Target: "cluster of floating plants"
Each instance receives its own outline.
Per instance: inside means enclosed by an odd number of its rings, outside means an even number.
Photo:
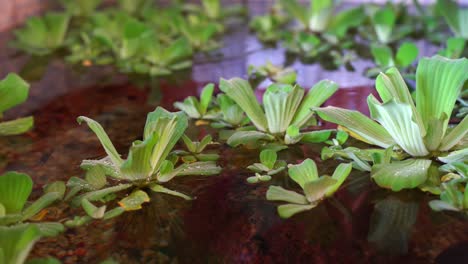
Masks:
[[[177,177],[219,175],[223,169],[216,163],[220,155],[213,146],[224,144],[233,148],[259,149],[259,159],[245,168],[250,174],[245,180],[248,184],[267,185],[266,200],[278,202],[277,212],[282,219],[312,209],[333,196],[346,181],[352,170],[367,172],[378,186],[395,191],[416,188],[439,197],[428,204],[436,211],[448,210],[468,215],[468,126],[466,96],[468,61],[465,57],[467,33],[463,23],[468,15],[467,9],[459,9],[453,1],[441,1],[426,10],[417,6],[419,15],[409,15],[404,5],[364,5],[341,11],[332,0],[312,1],[309,10],[293,0],[280,0],[270,14],[253,18],[251,25],[263,42],[281,42],[288,50],[311,60],[317,60],[322,56],[331,56],[334,64],[349,64],[362,45],[369,48],[377,67],[368,70],[368,76],[376,77],[375,86],[380,99],[371,94],[368,98],[370,118],[359,112],[332,106],[321,107],[338,89],[338,84],[324,79],[308,90],[296,84],[297,73],[293,69],[268,63],[263,66],[248,68],[249,80],[238,78],[220,79],[218,93],[214,84],[204,86],[199,98],[192,96],[173,104],[180,112],[171,112],[159,107],[148,114],[140,140],[134,140],[126,156],[119,154],[102,126],[91,118],[80,116],[78,122],[87,124],[99,140],[107,155],[100,160],[82,160],[83,175],[43,186],[43,194],[34,200],[29,200],[33,187],[32,178],[23,173],[7,172],[0,176],[0,263],[24,263],[34,243],[42,237],[56,236],[67,228],[74,228],[96,221],[105,221],[127,212],[142,209],[155,193],[175,196],[185,200],[193,200],[193,195],[172,189],[168,183]],[[120,0],[117,7],[99,8],[101,0],[62,0],[65,11],[28,19],[25,27],[16,31],[15,47],[39,56],[62,52],[68,61],[88,66],[113,64],[123,72],[162,75],[191,66],[193,53],[210,51],[221,46],[216,37],[226,31],[226,17],[240,12],[237,8],[223,9],[218,0],[203,0],[201,6],[175,4],[158,9],[148,0]],[[11,74],[0,82],[0,119],[5,111],[25,101],[28,95],[29,85],[17,75]],[[323,174],[315,161],[307,157],[301,162],[289,161],[282,155],[289,147],[321,143],[321,160],[334,159],[339,162],[331,176]],[[33,127],[33,117],[24,117],[0,122],[0,137],[25,133]],[[425,37],[444,46],[435,57],[421,59],[414,68],[418,54],[417,46],[407,40]],[[74,216],[55,222],[42,221],[49,207],[55,204],[77,208]],[[211,127],[215,133],[195,141],[185,134],[190,120],[195,120],[195,125]],[[257,100],[256,85],[266,79],[272,82],[264,92],[262,103]],[[280,186],[273,179],[282,173],[291,184]],[[339,125],[337,129],[322,129],[321,120]],[[442,33],[446,22],[455,36],[451,38]],[[31,260],[31,263],[60,263],[54,259]],[[406,79],[415,79],[415,92],[410,91]],[[348,141],[348,136],[364,143],[357,147]],[[365,43],[357,42],[353,33],[358,33]],[[181,142],[185,149],[178,149]],[[379,239],[377,234],[370,239]]]
[[[289,53],[298,55],[303,62],[318,62],[327,68],[335,68],[343,65],[348,69],[353,70],[352,62],[359,57],[374,60],[375,66],[366,70],[365,74],[370,77],[376,77],[380,71],[384,71],[392,67],[397,67],[406,79],[414,79],[415,62],[419,54],[418,49],[414,41],[422,38],[426,39],[439,46],[447,45],[440,52],[443,56],[451,58],[458,58],[466,54],[465,45],[467,38],[464,25],[468,10],[459,7],[455,1],[447,0],[440,0],[432,6],[421,7],[416,0],[412,2],[417,7],[415,12],[410,12],[410,8],[406,4],[388,2],[383,6],[375,4],[364,4],[346,9],[337,1],[332,0],[316,1],[310,1],[310,7],[305,7],[296,0],[278,0],[268,14],[254,17],[250,24],[251,29],[255,32],[261,41],[267,44],[282,45]],[[446,29],[448,25],[455,36],[449,36]]]
[[[14,31],[16,38],[12,44],[16,48],[37,56],[42,56],[52,54],[58,54],[65,57],[68,62],[85,66],[98,65],[113,65],[123,72],[143,74],[154,76],[167,75],[174,71],[190,68],[192,64],[192,57],[195,52],[209,52],[221,47],[219,36],[228,30],[226,25],[229,18],[244,13],[240,6],[225,7],[221,8],[220,0],[203,0],[201,6],[189,4],[182,4],[177,1],[166,7],[155,6],[154,1],[142,0],[119,0],[117,6],[100,8],[102,0],[80,0],[76,1],[64,0],[62,2],[64,10],[59,12],[49,12],[42,16],[29,18],[24,27]]]

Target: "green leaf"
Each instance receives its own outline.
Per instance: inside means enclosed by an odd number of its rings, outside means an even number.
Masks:
[[[317,167],[314,161],[313,160],[308,158],[301,163],[296,165],[289,165],[288,168],[289,177],[292,179],[304,189],[306,184],[306,183],[314,181],[318,179],[318,174]]]
[[[417,59],[419,51],[416,45],[416,44],[409,42],[404,42],[398,49],[396,55],[396,64],[402,67],[407,67],[409,66]]]
[[[287,190],[279,186],[270,186],[266,194],[266,196],[267,200],[274,201],[282,201],[291,203],[304,205],[308,204],[308,202],[305,196],[301,194],[295,193],[297,192]]]
[[[311,110],[312,107],[319,107],[338,90],[338,84],[332,81],[328,80],[322,80],[316,84],[309,90],[296,112],[293,120],[291,124],[301,128],[312,118],[313,114]]]
[[[280,205],[277,210],[280,217],[283,218],[288,218],[295,214],[305,211],[309,210],[317,206],[317,204],[297,205],[299,204],[287,204],[285,205]]]
[[[26,118],[21,118],[14,120],[3,122],[0,123],[0,136],[4,136],[17,135],[24,133],[31,129],[34,125],[34,121],[33,117],[24,117]]]
[[[13,214],[20,213],[26,203],[28,198],[32,191],[33,182],[29,176],[25,174],[14,172],[8,172],[0,176],[0,202],[3,206],[5,208],[6,214]]]
[[[154,184],[150,186],[150,187],[152,191],[157,192],[163,193],[175,196],[180,197],[186,200],[192,200],[192,198],[191,197],[179,192],[171,190],[162,186],[163,185],[155,184]]]
[[[141,190],[135,190],[128,196],[119,201],[118,204],[126,211],[138,210],[142,208],[142,204],[150,201],[150,199],[147,193]]]
[[[447,59],[439,56],[435,56],[431,58],[422,58],[419,62],[416,74],[416,107],[422,118],[423,123],[428,127],[430,119],[441,119],[444,113],[448,117],[450,117],[457,98],[464,84],[468,77],[468,61],[466,58],[454,60]],[[444,135],[449,121],[449,119],[446,119],[443,125]]]
[[[161,163],[165,160],[167,156],[184,133],[188,125],[188,120],[185,114],[181,112],[172,113],[158,106],[156,110],[148,114],[144,132],[144,139],[148,138],[154,133],[159,136],[158,144],[154,148],[150,159],[152,168],[155,170],[159,169]],[[154,174],[157,171],[153,171]]]
[[[246,145],[257,144],[261,141],[270,141],[274,140],[274,136],[264,133],[257,131],[238,131],[231,135],[227,141],[227,144],[231,146],[232,147],[236,147],[242,144]]]
[[[368,103],[372,118],[378,121],[392,137],[397,144],[406,152],[413,156],[425,156],[429,153],[425,146],[422,136],[421,130],[418,124],[413,121],[413,113],[410,105],[396,102],[395,100],[391,100],[381,105],[378,102],[372,94],[368,98]]]
[[[41,236],[50,237],[54,237],[65,231],[65,230],[64,226],[60,223],[54,222],[41,222],[35,224],[38,228],[41,234]]]
[[[389,164],[377,164],[372,167],[371,176],[379,186],[391,189],[394,191],[399,191],[403,189],[409,189],[417,187],[426,181],[428,174],[428,170],[431,164],[431,160],[421,159],[408,159],[403,161],[394,161]]]
[[[34,244],[40,237],[40,232],[36,225],[30,224],[22,224],[13,226],[10,227],[0,226],[0,263],[11,264],[19,264],[24,263],[28,255]]]
[[[443,162],[446,163],[463,162],[467,162],[468,160],[468,148],[464,148],[464,149],[459,150],[449,153],[449,155],[443,157],[439,157],[438,159]]]
[[[143,142],[139,141],[135,141],[132,145],[129,152],[128,157],[121,166],[120,170],[124,178],[132,181],[144,179],[148,179],[152,176],[156,169],[152,166],[151,161],[154,149],[159,142],[157,133],[147,138]]]
[[[447,151],[451,149],[461,142],[461,140],[465,137],[468,132],[468,116],[465,116],[463,120],[444,137],[440,145],[439,150],[443,151]]]
[[[198,161],[200,162],[195,162],[188,164],[184,164],[179,167],[182,169],[177,168],[177,176],[189,176],[193,175],[198,176],[206,176],[219,174],[221,172],[222,168],[216,165],[216,163],[212,161]]]
[[[101,166],[94,166],[90,168],[87,170],[85,178],[87,183],[88,182],[93,188],[97,189],[100,189],[104,187],[107,183],[106,174],[106,170]]]
[[[100,206],[102,207],[97,207],[91,203],[88,199],[82,199],[81,203],[84,210],[91,218],[95,219],[99,219],[103,218],[104,214],[106,210],[106,205]]]
[[[389,67],[394,66],[393,55],[393,53],[389,46],[376,44],[371,44],[371,54],[373,55],[374,59],[374,60],[378,66],[385,68]]]
[[[209,104],[211,103],[212,97],[214,90],[214,84],[210,83],[211,84],[207,84],[203,89],[200,96],[200,111],[202,115],[205,115],[207,111]]]
[[[119,167],[122,165],[123,161],[120,156],[120,155],[115,148],[107,134],[101,125],[97,122],[92,119],[83,116],[79,116],[77,120],[80,125],[84,120],[86,122],[89,127],[96,135],[104,148],[104,149],[114,164],[115,166]]]
[[[263,97],[263,101],[268,127],[268,131],[273,134],[278,134],[286,132],[287,129],[291,123],[294,116],[300,104],[304,94],[304,89],[295,86],[280,84],[272,84],[267,89]]]
[[[393,29],[395,25],[396,20],[396,16],[395,12],[392,8],[391,6],[387,5],[381,9],[376,12],[373,17],[374,27],[379,42],[386,44],[386,43],[390,42]]]
[[[174,103],[174,107],[186,113],[190,118],[197,119],[202,117],[202,116],[199,109],[199,103],[195,97],[191,96],[187,98],[182,102],[176,102]]]
[[[7,75],[4,79],[0,81],[0,114],[7,110],[22,103],[26,101],[29,91],[29,84],[27,83],[20,77],[16,74],[12,73]]]
[[[352,163],[344,164],[343,163],[338,165],[333,174],[331,178],[337,181],[331,186],[327,189],[326,196],[330,196],[334,194],[339,188],[343,183],[347,177],[348,177],[352,170]]]
[[[312,143],[319,143],[324,142],[329,139],[331,135],[334,130],[321,130],[317,131],[313,131],[307,132],[301,134],[302,136],[301,142]]]
[[[364,21],[366,17],[364,13],[364,9],[360,6],[358,7],[345,10],[335,15],[331,22],[327,31],[338,36],[340,38],[345,37],[345,35],[351,27],[352,28],[357,27],[361,25]]]
[[[331,188],[337,184],[337,180],[332,178],[329,176],[323,176],[313,181],[306,182],[303,188],[303,189],[308,201],[311,203],[315,203],[323,199],[327,193],[330,188]]]
[[[61,181],[57,181],[46,185],[44,188],[44,192],[47,193],[58,193],[58,194],[61,200],[64,196],[66,191],[66,187],[65,182]]]
[[[324,120],[338,124],[344,127],[351,132],[351,137],[352,136],[367,143],[379,146],[383,148],[387,148],[395,143],[393,139],[384,127],[373,121],[358,111],[353,111],[329,106],[325,108],[316,108],[314,109],[319,115]]]
[[[220,82],[220,89],[225,93],[241,107],[252,122],[256,126],[258,130],[263,131],[267,131],[267,127],[268,125],[266,117],[249,83],[242,79],[238,78],[234,78],[229,80],[221,79]]]
[[[440,200],[433,200],[429,202],[429,206],[430,206],[432,210],[437,211],[442,211],[446,210],[453,211],[459,211],[459,209],[448,203]]]
[[[206,135],[206,136],[202,138],[202,139],[199,143],[198,148],[196,150],[197,153],[201,153],[208,145],[212,143],[212,136],[210,135]]]
[[[23,220],[26,220],[34,216],[42,210],[56,201],[61,199],[62,198],[64,193],[56,192],[48,192],[35,201],[23,211]]]
[[[277,152],[269,149],[265,149],[267,150],[262,150],[260,154],[260,160],[263,165],[270,169],[273,169],[277,159]]]

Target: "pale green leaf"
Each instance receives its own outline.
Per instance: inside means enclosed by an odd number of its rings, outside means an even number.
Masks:
[[[156,110],[148,114],[144,132],[144,140],[154,134],[158,135],[158,144],[156,144],[153,150],[150,161],[154,173],[158,170],[160,165],[166,158],[177,142],[184,133],[188,125],[188,120],[185,114],[181,112],[172,113],[158,106]]]
[[[373,57],[376,64],[381,67],[385,68],[389,67],[394,66],[393,55],[391,48],[385,45],[373,44],[371,44],[371,53]]]
[[[431,160],[421,159],[408,159],[403,161],[394,161],[389,164],[377,164],[372,167],[371,176],[379,186],[391,189],[394,191],[399,191],[403,189],[409,189],[417,187],[426,181],[428,174],[428,170],[431,164]]]
[[[258,102],[253,90],[248,82],[242,79],[238,78],[234,78],[229,80],[221,79],[220,82],[220,89],[225,93],[239,105],[257,128],[258,130],[263,131],[267,131],[268,123],[265,114],[263,110]]]
[[[0,260],[2,264],[22,264],[26,259],[35,242],[40,238],[40,232],[37,226],[32,224],[22,224],[9,227],[4,226],[0,226]]]
[[[209,105],[212,99],[212,97],[214,90],[214,84],[210,83],[211,84],[207,84],[203,89],[200,96],[200,111],[202,115],[205,115],[207,111]]]
[[[33,117],[24,117],[26,118],[21,118],[14,120],[4,122],[0,122],[0,136],[18,135],[26,132],[32,128],[34,124],[34,120]]]
[[[150,186],[150,189],[155,192],[158,192],[167,194],[175,196],[180,197],[186,200],[192,200],[192,198],[191,197],[179,192],[168,189],[161,185],[157,184],[154,184]]]
[[[277,152],[269,149],[265,149],[267,150],[262,150],[260,154],[260,160],[263,165],[270,169],[273,169],[277,159]]]
[[[285,205],[280,205],[277,210],[280,217],[283,218],[288,218],[295,214],[312,209],[312,208],[316,207],[316,204],[298,205],[300,204],[287,204]]]
[[[468,131],[468,115],[466,116],[465,116],[463,120],[444,137],[440,145],[439,149],[442,151],[447,151],[451,149],[455,146],[467,135]]]
[[[350,136],[356,137],[356,134],[360,139],[370,144],[379,146],[383,148],[387,148],[395,143],[393,139],[384,127],[373,121],[361,113],[357,111],[348,110],[329,106],[325,108],[318,108],[314,109],[323,120],[341,125],[351,132],[352,132]]]
[[[268,200],[273,201],[282,201],[296,204],[300,204],[303,205],[308,204],[308,202],[305,196],[296,192],[287,190],[279,186],[270,186],[266,194],[267,201]]]
[[[89,128],[95,133],[105,150],[107,154],[115,165],[116,166],[120,166],[123,162],[123,161],[120,156],[120,155],[115,148],[107,134],[101,125],[97,122],[89,118],[83,116],[79,116],[77,120],[80,125],[84,120],[87,124],[88,124]]]
[[[32,191],[33,182],[29,176],[25,174],[14,172],[8,172],[0,176],[0,202],[3,206],[5,208],[6,214],[13,214],[20,213],[26,203],[28,198]]]
[[[438,157],[439,160],[445,163],[462,162],[468,162],[468,148],[465,148],[460,150],[454,151],[450,153],[446,156],[442,157]]]
[[[313,160],[308,158],[301,163],[296,165],[289,165],[288,168],[288,172],[291,179],[292,179],[304,189],[306,184],[306,183],[314,181],[318,179],[318,174],[317,167],[314,161]]]
[[[331,178],[337,181],[331,186],[327,189],[326,196],[330,196],[334,194],[343,183],[345,180],[349,175],[352,170],[352,164],[348,163],[349,164],[343,164],[343,163],[338,165],[333,174]]]
[[[106,210],[106,205],[100,206],[102,207],[97,207],[91,203],[88,199],[82,199],[81,204],[84,210],[91,218],[95,219],[99,219],[103,218],[104,214]]]
[[[0,81],[0,114],[7,110],[22,103],[27,99],[29,91],[29,84],[27,83],[19,76],[16,74],[12,73],[7,75],[4,79]]]
[[[273,84],[268,87],[263,97],[263,102],[268,125],[268,131],[273,134],[278,134],[286,132],[287,129],[291,123],[296,112],[302,100],[304,94],[304,90],[301,87],[282,84]]]
[[[316,84],[309,90],[296,112],[291,124],[301,128],[311,119],[313,115],[312,107],[318,107],[324,103],[328,99],[338,90],[338,84],[332,81],[328,80],[322,80]]]
[[[418,124],[413,121],[413,113],[410,105],[403,103],[399,103],[394,100],[391,100],[381,105],[377,101],[371,94],[368,99],[368,103],[372,118],[378,121],[392,137],[397,144],[406,152],[413,156],[424,156],[429,153],[424,144],[421,130]]]
[[[155,146],[159,143],[157,134],[153,134],[142,142],[140,141],[135,141],[130,149],[127,159],[123,163],[120,168],[123,178],[134,181],[135,180],[148,179],[153,175],[155,168],[151,165],[151,160]]]
[[[232,147],[236,147],[242,144],[246,145],[253,144],[257,144],[262,141],[270,141],[274,140],[274,136],[262,132],[256,131],[238,131],[231,135],[227,141],[227,144],[231,146]]]
[[[450,117],[456,101],[464,84],[468,77],[468,61],[466,58],[454,60],[447,59],[439,56],[435,56],[431,58],[422,58],[419,62],[416,74],[416,106],[418,111],[421,115],[423,121],[427,128],[431,119],[441,119],[444,113],[448,117]],[[448,119],[446,119],[443,125],[444,135],[448,124]]]
[[[176,167],[177,175],[175,176],[192,176],[190,175],[199,176],[206,176],[219,174],[221,172],[222,168],[216,165],[216,163],[212,161],[198,161],[200,162],[195,162],[188,164],[184,164],[177,168]]]
[[[308,201],[311,203],[314,203],[319,201],[323,199],[327,193],[329,189],[333,187],[338,181],[334,179],[329,176],[321,176],[321,177],[313,181],[306,182],[303,189]]]
[[[312,143],[319,143],[324,142],[329,139],[331,135],[334,130],[321,130],[317,131],[313,131],[307,132],[300,134],[302,135],[301,142]]]
[[[398,49],[395,57],[396,63],[398,66],[403,67],[407,67],[411,65],[417,58],[419,53],[419,51],[416,45],[416,44],[409,42],[404,42]]]
[[[141,190],[136,190],[131,193],[131,194],[124,198],[119,201],[118,204],[126,211],[138,210],[142,208],[142,204],[150,201],[150,199],[147,193]]]

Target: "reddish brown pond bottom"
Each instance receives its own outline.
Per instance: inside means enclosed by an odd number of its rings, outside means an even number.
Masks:
[[[258,151],[235,149],[222,145],[217,147],[222,157],[219,163],[224,169],[220,176],[180,178],[169,186],[193,196],[194,201],[186,201],[165,195],[153,195],[150,202],[142,210],[128,213],[112,221],[97,221],[83,227],[68,230],[56,238],[41,239],[32,250],[32,257],[54,256],[66,263],[98,263],[110,259],[123,263],[432,263],[468,263],[468,223],[456,216],[432,212],[426,203],[434,198],[417,191],[393,193],[376,188],[367,174],[355,171],[334,199],[328,200],[314,209],[284,220],[277,215],[275,203],[266,201],[265,193],[269,185],[281,185],[294,190],[295,185],[283,175],[275,176],[271,182],[255,185],[245,183],[250,174],[245,168],[258,158]],[[0,154],[0,171],[17,170],[31,174],[39,188],[48,182],[83,175],[78,166],[82,160],[102,157],[104,153],[95,137],[86,126],[78,126],[75,120],[80,114],[92,117],[101,123],[120,152],[125,154],[131,142],[141,135],[146,113],[154,109],[147,101],[171,109],[173,102],[197,93],[202,85],[192,82],[185,82],[178,85],[162,85],[160,96],[148,96],[149,92],[131,85],[92,87],[54,99],[35,112],[36,129],[25,136],[1,139],[0,144],[7,147]],[[323,145],[309,145],[302,147],[291,147],[279,156],[291,164],[310,157],[319,164],[320,174],[330,174],[336,165],[336,161],[320,161],[320,151]],[[366,97],[373,92],[372,86],[340,90],[327,104],[367,112]],[[80,211],[63,205],[49,210],[44,220],[64,221]],[[190,125],[187,133],[194,138],[211,132],[216,140],[216,132],[208,127]]]

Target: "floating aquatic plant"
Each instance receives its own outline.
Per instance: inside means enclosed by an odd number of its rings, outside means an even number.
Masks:
[[[378,122],[372,120],[359,112],[335,107],[317,108],[316,111],[322,119],[338,124],[358,140],[390,150],[394,150],[399,154],[374,155],[375,151],[371,150],[359,150],[361,156],[369,156],[369,160],[378,161],[372,166],[362,160],[354,153],[347,152],[340,155],[361,163],[363,168],[371,171],[371,175],[378,185],[397,191],[406,188],[424,187],[427,191],[429,187],[422,184],[437,185],[438,175],[433,175],[431,167],[436,164],[435,159],[444,163],[450,163],[460,161],[466,161],[466,137],[468,121],[466,117],[456,126],[449,126],[449,120],[456,101],[468,77],[468,62],[467,58],[452,60],[437,56],[433,57],[421,59],[416,72],[416,97],[414,101],[398,70],[394,67],[379,75],[376,81],[376,89],[384,103],[380,103],[372,94],[368,98],[368,103],[372,119]]]
[[[195,119],[206,119],[210,120],[215,118],[215,114],[209,111],[208,110],[213,98],[214,84],[207,84],[203,89],[200,95],[199,101],[195,96],[190,96],[186,98],[183,102],[178,102],[174,103],[174,107],[186,113],[190,118]]]
[[[186,163],[190,163],[198,161],[215,161],[219,159],[219,155],[215,153],[203,153],[205,149],[208,145],[213,144],[211,135],[207,135],[200,140],[199,142],[195,142],[191,140],[188,136],[184,135],[183,134],[182,139],[188,151],[180,150],[173,151],[172,153],[177,155],[181,157],[182,161]]]
[[[287,202],[287,204],[278,206],[278,214],[283,218],[288,218],[295,214],[314,208],[324,199],[333,195],[343,183],[350,173],[352,169],[352,164],[340,164],[335,170],[332,176],[325,175],[319,177],[316,164],[312,159],[305,159],[302,163],[295,165],[288,165],[288,176],[300,186],[304,194],[300,194],[296,192],[285,189],[279,186],[270,186],[265,197],[271,201],[276,201]]]
[[[445,48],[442,49],[438,51],[438,54],[444,57],[450,58],[453,59],[461,58],[466,46],[466,41],[464,38],[456,37],[451,37],[446,40]]]
[[[384,45],[372,44],[371,47],[371,52],[374,58],[374,62],[376,63],[376,67],[372,68],[367,71],[367,76],[373,77],[378,75],[380,72],[384,72],[388,69],[392,67],[398,68],[401,72],[405,69],[412,65],[418,56],[418,48],[414,43],[406,42],[399,46],[394,56],[392,49],[388,46]]]
[[[250,176],[252,177],[247,178],[247,182],[252,183],[256,183],[270,180],[272,176],[286,169],[287,165],[285,161],[281,160],[277,160],[277,151],[270,149],[265,149],[260,152],[260,163],[255,163],[247,167],[250,170],[255,172],[255,176]]]
[[[79,122],[86,122],[96,135],[107,153],[107,157],[100,160],[83,160],[81,167],[87,171],[86,178],[82,179],[74,177],[69,180],[68,185],[71,189],[69,197],[80,194],[72,199],[72,204],[83,206],[89,216],[77,218],[68,222],[69,226],[81,225],[93,219],[106,219],[117,216],[125,211],[140,209],[142,204],[149,201],[149,197],[146,191],[147,189],[157,192],[178,196],[185,199],[191,199],[190,197],[182,193],[167,188],[162,185],[178,176],[197,175],[209,175],[218,174],[221,169],[212,161],[184,163],[176,167],[176,159],[170,153],[177,142],[182,136],[188,125],[187,116],[181,112],[171,113],[159,107],[154,111],[149,113],[144,130],[143,140],[134,141],[126,159],[122,159],[102,127],[98,122],[86,117],[78,117]],[[91,202],[116,198],[114,194],[124,190],[131,191],[129,195],[119,201],[119,206],[106,212],[106,205],[98,207]],[[108,180],[106,176],[117,181]],[[145,187],[145,191],[140,188]]]
[[[442,183],[442,191],[440,195],[440,200],[434,200],[428,203],[432,209],[436,211],[451,211],[462,212],[466,214],[468,209],[468,191],[467,178],[455,174],[456,178],[446,182]]]
[[[88,17],[95,13],[97,7],[101,4],[102,0],[62,0],[60,1],[63,6],[68,14],[79,17]]]
[[[305,90],[297,85],[275,84],[268,87],[263,97],[263,106],[258,102],[253,90],[248,82],[239,78],[234,78],[229,80],[221,79],[220,85],[220,89],[235,102],[236,102],[249,118],[255,128],[254,130],[240,131],[235,132],[228,140],[228,144],[234,147],[243,144],[252,144],[257,145],[263,141],[269,142],[276,141],[287,145],[299,142],[323,142],[330,136],[331,130],[320,131],[301,132],[301,130],[316,121],[309,108],[323,104],[339,87],[333,82],[325,80],[318,83],[304,96]]]
[[[0,81],[0,121],[2,120],[2,116],[4,112],[22,103],[27,99],[29,91],[29,84],[27,83],[16,74],[8,74],[7,77]],[[0,122],[0,136],[15,135],[21,134],[29,130],[33,127],[34,122],[32,117],[23,117],[15,120]]]
[[[283,67],[274,65],[270,62],[267,62],[265,65],[257,66],[250,65],[248,68],[249,79],[254,80],[257,82],[261,82],[267,78],[274,82],[278,83],[287,84],[292,84],[296,83],[297,73],[293,68],[287,67]]]
[[[14,31],[16,38],[13,44],[17,48],[35,55],[44,55],[50,53],[64,45],[65,37],[69,24],[70,18],[67,14],[50,12],[41,17],[33,17],[28,19],[24,28],[21,28]]]

